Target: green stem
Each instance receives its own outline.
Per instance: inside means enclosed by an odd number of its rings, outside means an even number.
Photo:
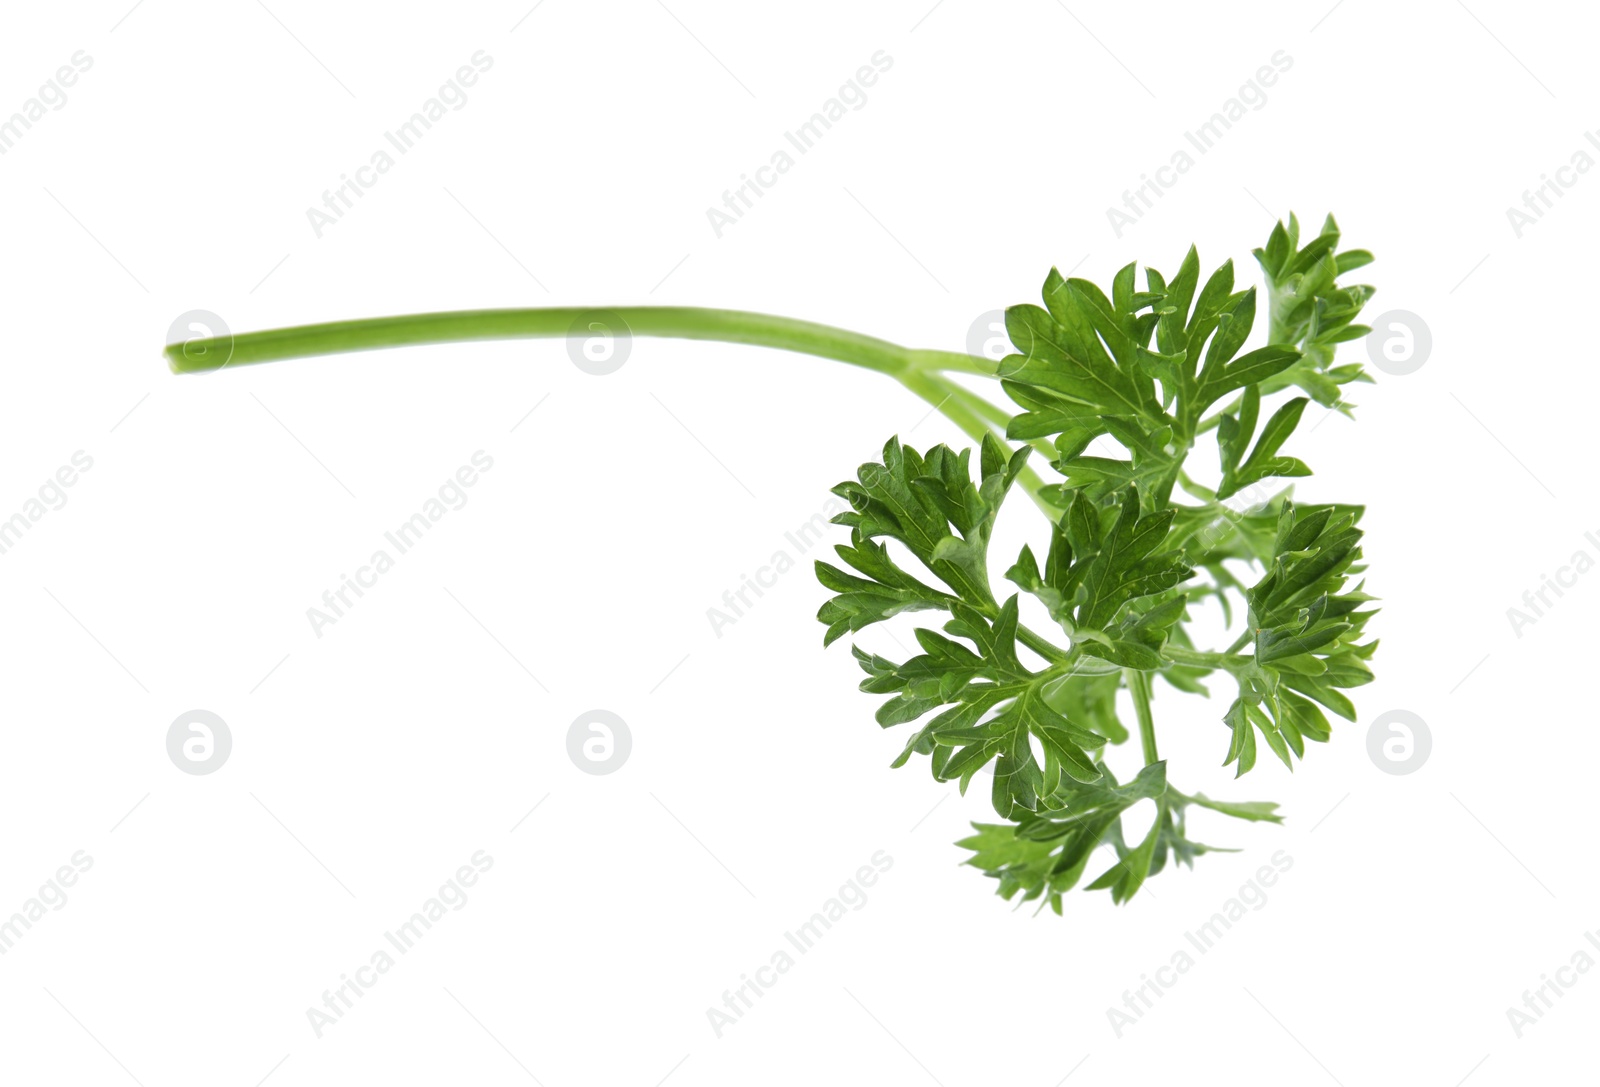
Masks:
[[[1168,660],[1176,664],[1197,664],[1206,668],[1242,668],[1256,659],[1248,655],[1235,655],[1237,645],[1223,653],[1207,653],[1169,642],[1160,649]]]
[[[897,376],[920,368],[953,368],[952,360],[964,357],[942,352],[914,352],[884,340],[803,320],[729,310],[688,307],[622,307],[618,308],[555,307],[441,312],[343,321],[245,333],[226,337],[169,345],[165,352],[175,373],[185,373],[301,357],[404,346],[505,339],[559,337],[586,333],[588,320],[612,324],[619,317],[626,329],[611,328],[612,334],[722,341],[788,349],[841,361]]]
[[[1124,669],[1124,680],[1129,689],[1133,699],[1138,720],[1144,762],[1147,766],[1159,761],[1150,701],[1151,695],[1149,676],[1145,673],[1134,669]]]
[[[939,378],[950,398],[967,406],[978,416],[983,419],[1002,436],[1011,419],[1011,414],[1002,407],[947,378]]]
[[[1236,413],[1242,400],[1242,396],[1235,398],[1227,405],[1202,421],[1197,425],[1194,433],[1196,437],[1217,427],[1224,416]]]
[[[1007,428],[1012,419],[1011,412],[957,383],[946,379],[941,379],[956,399],[963,402],[996,427],[997,437],[1005,438]],[[1034,450],[1036,454],[1047,462],[1052,462],[1057,454],[1054,444],[1047,439],[1035,439],[1027,442]]]
[[[922,349],[914,349],[906,351],[914,368],[931,371],[956,372],[976,374],[994,378],[997,369],[996,364],[985,358],[961,353]]]
[[[1203,500],[1209,505],[1216,505],[1215,491],[1200,484],[1191,479],[1186,473],[1180,470],[1178,478],[1178,484],[1184,491],[1193,497]]]
[[[898,377],[905,386],[936,408],[974,440],[980,442],[989,434],[1004,441],[1004,432],[989,425],[969,404],[966,397],[957,394],[965,392],[953,383],[939,376],[922,372],[909,372]],[[1054,522],[1059,521],[1064,512],[1041,497],[1041,491],[1046,484],[1031,467],[1024,467],[1017,477],[1017,482],[1029,495],[1040,509]],[[968,397],[976,395],[967,392]]]
[[[165,353],[172,371],[180,374],[303,357],[406,346],[508,339],[586,336],[593,321],[614,335],[645,336],[739,343],[788,350],[844,362],[893,376],[941,411],[976,441],[991,433],[1003,438],[1004,411],[991,404],[975,410],[980,397],[939,376],[947,371],[995,376],[995,365],[985,358],[954,352],[907,348],[881,339],[809,321],[742,311],[694,307],[568,307],[451,311],[334,322],[198,339],[166,346]],[[1057,520],[1062,512],[1038,497],[1045,481],[1026,468],[1017,481],[1049,517]],[[999,431],[984,420],[986,416],[1000,426]]]
[[[1018,640],[1055,666],[1071,663],[1072,657],[1070,652],[1062,649],[1052,642],[1023,625],[1018,626]]]

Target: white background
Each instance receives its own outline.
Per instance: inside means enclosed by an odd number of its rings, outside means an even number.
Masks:
[[[0,116],[17,108],[80,49],[94,65],[0,160],[5,337],[0,515],[10,516],[79,449],[94,465],[0,562],[6,707],[0,777],[0,916],[19,908],[79,849],[94,865],[0,961],[0,1080],[76,1084],[327,1084],[352,1081],[595,1084],[1136,1082],[1504,1084],[1588,1079],[1600,976],[1588,974],[1519,1039],[1505,1014],[1600,927],[1591,840],[1595,575],[1516,636],[1505,613],[1600,531],[1591,473],[1595,365],[1587,331],[1600,177],[1586,175],[1518,239],[1505,212],[1585,144],[1595,31],[1570,5],[1422,2],[1168,4],[733,2],[320,5],[125,2],[11,7],[0,42]],[[1284,804],[1283,828],[1195,816],[1198,839],[1245,848],[1157,878],[1128,908],[1078,893],[1063,919],[1010,908],[952,844],[988,804],[889,763],[904,737],[879,731],[845,644],[823,651],[810,558],[716,638],[705,612],[771,555],[892,432],[923,445],[962,436],[893,381],[821,360],[732,346],[641,340],[614,376],[580,373],[559,340],[414,349],[172,378],[158,352],[176,315],[205,307],[239,331],[344,317],[488,306],[656,303],[725,306],[809,317],[917,346],[959,349],[978,314],[1035,297],[1052,263],[1103,282],[1133,258],[1173,270],[1190,242],[1257,282],[1249,252],[1290,209],[1314,227],[1331,208],[1353,244],[1376,251],[1374,307],[1422,314],[1435,343],[1421,371],[1356,388],[1357,417],[1304,426],[1289,450],[1317,468],[1302,497],[1366,502],[1379,682],[1354,693],[1362,714],[1290,774],[1269,757],[1238,784],[1224,769],[1226,688],[1208,702],[1157,688],[1157,725],[1179,787]],[[494,459],[469,498],[319,639],[305,614],[479,449]],[[453,912],[319,1040],[305,1015],[479,849],[495,863]],[[894,66],[744,219],[716,238],[705,213],[880,49]],[[305,213],[480,49],[494,67],[341,221],[316,238]],[[894,861],[867,898],[719,1039],[705,1015],[879,849]],[[1120,1039],[1106,1015],[1281,848],[1294,866],[1254,911]],[[1147,216],[1117,237],[1105,214],[1280,49],[1294,66]],[[235,747],[215,775],[180,774],[165,752],[167,726],[195,707],[225,718]],[[1368,759],[1366,726],[1391,708],[1422,715],[1435,745],[1422,771],[1396,778]],[[582,774],[566,756],[567,726],[594,707],[627,720],[634,751],[615,775]],[[999,529],[1011,549],[1040,527],[1019,499]]]

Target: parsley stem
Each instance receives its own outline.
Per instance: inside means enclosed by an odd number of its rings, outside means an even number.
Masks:
[[[909,349],[907,353],[911,365],[917,369],[976,374],[993,378],[997,376],[997,364],[985,358],[967,354],[935,350]]]
[[[587,318],[620,317],[631,335],[720,341],[774,347],[830,358],[897,376],[915,369],[952,368],[953,355],[943,352],[913,352],[884,340],[804,320],[731,310],[689,307],[552,307],[547,308],[450,311],[341,321],[238,334],[226,336],[167,346],[166,354],[174,373],[184,373],[308,356],[403,346],[504,339],[566,337]]]
[[[1242,401],[1242,396],[1235,398],[1224,407],[1198,423],[1194,432],[1196,437],[1217,427],[1224,416],[1236,413]]]
[[[981,443],[985,435],[992,434],[1003,441],[1005,437],[1004,430],[991,427],[968,402],[969,398],[977,399],[976,395],[935,374],[913,372],[898,375],[903,384],[954,422],[971,438]],[[1015,480],[1053,522],[1059,521],[1064,512],[1045,500],[1040,493],[1046,484],[1031,467],[1024,466]]]
[[[1204,652],[1169,643],[1162,647],[1162,652],[1172,663],[1197,665],[1205,667],[1232,670],[1252,663],[1254,659],[1251,655],[1236,655],[1236,652],[1248,638],[1248,635],[1225,652]]]
[[[1056,666],[1071,662],[1071,654],[1025,626],[1019,624],[1017,636],[1019,641]]]
[[[1147,673],[1134,669],[1124,669],[1124,679],[1133,699],[1138,720],[1144,761],[1147,766],[1159,761],[1150,701],[1151,696],[1150,681]]]
[[[954,398],[965,402],[978,414],[989,420],[994,426],[997,437],[1005,438],[1007,428],[1012,419],[1012,413],[975,392],[955,382],[944,379],[944,384],[953,394]],[[1057,452],[1052,442],[1044,439],[1035,439],[1027,442],[1038,455],[1049,461],[1056,459]],[[1046,513],[1058,521],[1060,513],[1051,509],[1046,509]]]
[[[1003,439],[1005,413],[976,394],[945,379],[941,374],[955,372],[994,376],[997,367],[988,359],[957,352],[906,348],[885,340],[818,323],[767,314],[713,308],[644,306],[611,308],[567,307],[449,311],[332,322],[197,339],[166,346],[165,353],[173,372],[183,374],[286,359],[406,346],[507,339],[569,337],[588,320],[621,319],[629,335],[716,341],[777,348],[837,360],[893,376],[956,423],[975,441],[991,433]],[[1062,514],[1038,496],[1045,482],[1030,469],[1024,469],[1017,481],[1054,521]]]
[[[995,428],[1001,437],[1004,433],[1004,429],[1010,422],[1011,414],[1004,409],[976,393],[948,379],[940,379],[950,398],[967,405],[974,413],[988,422],[991,428]]]

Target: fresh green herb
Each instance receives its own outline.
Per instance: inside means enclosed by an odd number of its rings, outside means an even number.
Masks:
[[[1242,820],[1282,822],[1274,802],[1225,802],[1176,790],[1158,753],[1152,707],[1157,677],[1177,693],[1207,694],[1203,681],[1222,673],[1237,691],[1223,716],[1224,762],[1241,775],[1255,766],[1260,741],[1288,767],[1332,733],[1325,711],[1355,720],[1344,690],[1369,682],[1374,641],[1362,641],[1371,599],[1360,590],[1360,506],[1299,503],[1265,481],[1311,475],[1308,465],[1282,452],[1310,401],[1349,414],[1342,387],[1367,378],[1359,364],[1333,365],[1336,346],[1370,331],[1354,322],[1373,290],[1337,281],[1373,259],[1363,250],[1338,251],[1340,232],[1332,217],[1304,246],[1293,215],[1254,253],[1265,275],[1265,344],[1246,352],[1261,300],[1255,288],[1236,290],[1231,260],[1204,280],[1193,248],[1171,279],[1148,267],[1142,291],[1132,263],[1115,274],[1109,295],[1089,281],[1048,274],[1041,305],[1012,306],[1005,321],[1016,352],[996,364],[965,354],[916,350],[809,322],[723,310],[652,307],[610,309],[634,334],[726,341],[792,349],[882,371],[937,407],[978,443],[978,450],[910,449],[891,437],[880,458],[834,489],[851,507],[834,520],[851,530],[836,563],[818,562],[817,577],[833,594],[818,612],[826,644],[908,611],[944,612],[941,629],[916,628],[920,653],[900,662],[854,647],[868,693],[888,695],[876,714],[883,728],[919,722],[894,765],[927,755],[934,778],[967,788],[981,769],[992,767],[991,801],[1002,822],[978,824],[961,844],[1007,899],[1040,900],[1061,913],[1063,895],[1081,883],[1101,845],[1116,858],[1085,885],[1124,903],[1171,859],[1185,864],[1213,849],[1188,838],[1187,813],[1197,806]],[[440,313],[309,326],[171,344],[166,352],[175,372],[402,344],[566,335],[593,310],[541,309]],[[1013,486],[1023,488],[1048,517],[1038,551],[1026,545],[996,585],[989,549],[997,513]],[[1214,597],[1229,625],[1241,606],[1243,631],[1226,650],[1198,650],[1188,632],[1191,604]],[[1117,705],[1126,687],[1145,765],[1124,784],[1107,767],[1106,750],[1131,739]],[[1202,486],[1185,469],[1192,452],[1214,430],[1217,486]],[[993,376],[1020,411],[1005,410],[948,375]],[[1135,843],[1123,835],[1123,813],[1146,799],[1156,808],[1149,830]],[[1048,635],[1021,622],[1023,597],[1049,621]],[[1047,483],[1027,463],[1038,454],[1059,477]],[[1295,388],[1302,393],[1281,401],[1263,421],[1267,399]],[[1088,452],[1103,437],[1115,455]]]

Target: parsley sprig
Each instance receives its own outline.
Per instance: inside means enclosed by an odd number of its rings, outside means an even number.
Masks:
[[[834,489],[851,507],[834,519],[851,532],[835,563],[818,562],[817,577],[832,594],[819,611],[827,644],[907,612],[943,612],[942,624],[915,629],[921,653],[898,662],[854,646],[867,693],[888,696],[876,713],[880,726],[916,725],[895,765],[926,755],[934,777],[967,788],[979,771],[992,766],[991,801],[1002,822],[978,824],[961,844],[1007,899],[1040,900],[1058,912],[1103,846],[1116,858],[1085,885],[1125,902],[1171,859],[1186,864],[1212,848],[1188,838],[1187,815],[1195,807],[1250,821],[1281,822],[1274,803],[1221,801],[1177,791],[1157,750],[1152,701],[1157,677],[1177,692],[1203,694],[1220,673],[1237,691],[1223,717],[1224,761],[1242,775],[1255,767],[1259,740],[1288,767],[1332,733],[1325,711],[1354,720],[1346,690],[1370,681],[1374,641],[1363,641],[1371,599],[1361,589],[1360,506],[1300,504],[1269,481],[1309,476],[1310,466],[1284,451],[1310,402],[1349,414],[1343,387],[1368,379],[1359,364],[1334,365],[1336,346],[1370,331],[1355,322],[1373,289],[1338,281],[1373,258],[1363,250],[1339,251],[1340,231],[1332,216],[1304,246],[1293,215],[1256,251],[1266,290],[1237,289],[1231,260],[1202,280],[1193,248],[1172,277],[1130,264],[1114,276],[1109,294],[1087,280],[1048,274],[1039,305],[1012,306],[1005,319],[1015,352],[996,364],[963,353],[905,348],[876,338],[794,318],[694,307],[537,308],[425,313],[200,337],[166,346],[171,369],[182,374],[289,358],[419,344],[577,335],[599,314],[631,335],[719,341],[790,350],[858,365],[894,378],[942,412],[978,445],[975,475],[972,450],[910,449],[891,437],[880,458]],[[1025,545],[997,583],[990,548],[997,514],[1012,489],[1022,489],[1048,517],[1038,550]],[[1241,609],[1244,632],[1225,650],[1199,650],[1187,630],[1193,604],[1215,599],[1230,626]],[[1107,766],[1107,751],[1132,739],[1117,710],[1123,688],[1133,707],[1144,766],[1125,784]],[[1199,484],[1186,468],[1202,441],[1216,449],[1216,486]],[[1124,836],[1123,816],[1146,800],[1157,816],[1137,843]],[[962,383],[978,375],[997,379],[1014,412]],[[1021,623],[1023,598],[1049,621],[1044,633]],[[1244,350],[1264,310],[1265,344]]]

